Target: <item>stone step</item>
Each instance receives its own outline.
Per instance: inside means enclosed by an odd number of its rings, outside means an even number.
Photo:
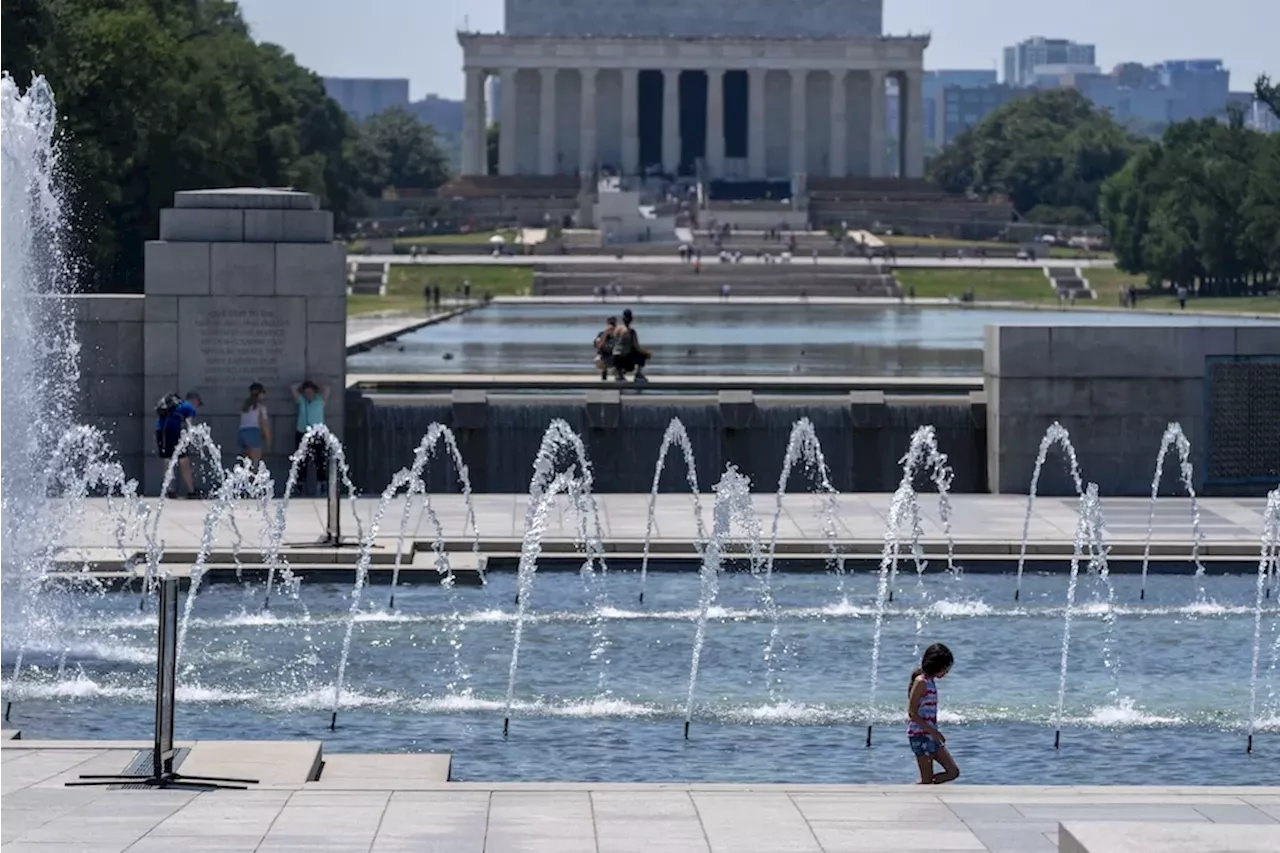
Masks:
[[[330,754],[325,758],[318,779],[308,782],[303,790],[399,790],[450,782],[451,754]]]

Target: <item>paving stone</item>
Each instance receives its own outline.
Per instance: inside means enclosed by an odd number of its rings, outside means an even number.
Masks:
[[[888,826],[869,823],[814,821],[811,828],[826,853],[857,853],[861,851],[887,851],[894,850],[909,853],[929,851],[984,851],[987,847],[967,828],[933,827],[919,829],[901,826]]]
[[[1204,805],[1198,804],[1194,807],[1196,811],[1215,823],[1236,824],[1276,824],[1280,822],[1275,816],[1264,811],[1260,808],[1249,804],[1242,803],[1237,805],[1230,804]]]

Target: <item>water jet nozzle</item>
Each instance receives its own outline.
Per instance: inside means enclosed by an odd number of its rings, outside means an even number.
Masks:
[[[690,721],[686,720],[684,724],[684,739],[689,740]]]
[[[1145,600],[1145,588],[1140,589],[1140,600]]]
[[[395,606],[395,597],[394,592],[390,594],[388,610],[393,610]]]
[[[503,730],[503,738],[507,737],[509,732],[509,717],[504,717]]]
[[[1015,602],[1019,601],[1020,599],[1020,589],[1016,589],[1015,592]]]
[[[1247,737],[1247,746],[1246,750],[1247,754],[1252,755],[1253,738],[1253,734],[1249,734]]]
[[[333,711],[331,716],[330,731],[336,730],[337,710]]]
[[[4,717],[3,717],[5,721],[9,721],[12,705],[12,701],[7,701],[5,706]]]
[[[1060,748],[1060,729],[1055,731],[1054,745],[1054,749],[1057,750]]]
[[[644,601],[644,593],[642,590],[639,594],[639,601],[642,605]]]
[[[870,748],[872,745],[872,734],[873,726],[868,724],[867,730],[866,743],[866,747]]]

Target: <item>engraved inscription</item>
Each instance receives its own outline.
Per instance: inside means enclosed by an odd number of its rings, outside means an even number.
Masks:
[[[277,386],[286,380],[279,373],[286,356],[286,330],[292,324],[287,312],[265,306],[258,306],[220,308],[208,311],[194,320],[195,348],[201,353],[203,368],[198,381],[206,385],[246,386],[255,381]]]

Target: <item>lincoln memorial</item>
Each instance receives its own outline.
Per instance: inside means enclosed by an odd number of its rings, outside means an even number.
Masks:
[[[694,175],[713,180],[788,180],[800,175],[829,178],[864,177],[922,177],[924,161],[922,75],[927,36],[883,36],[881,0],[613,0],[505,0],[506,30],[503,34],[459,33],[466,76],[462,174],[486,174],[486,92],[489,77],[500,80],[494,117],[500,128],[497,172],[501,175],[573,175],[586,173]],[[889,78],[896,79],[900,145],[889,146],[885,97]]]

